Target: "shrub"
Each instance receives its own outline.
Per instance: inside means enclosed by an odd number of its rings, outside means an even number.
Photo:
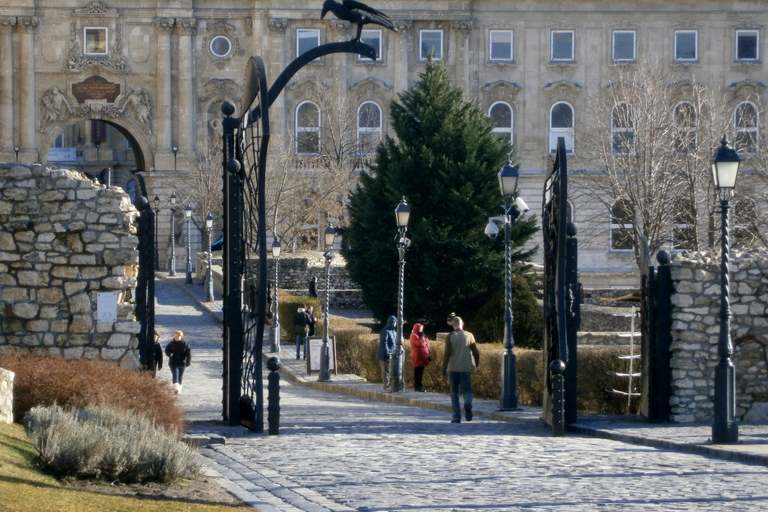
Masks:
[[[183,478],[193,478],[200,473],[202,462],[197,452],[145,418],[134,412],[117,410],[104,405],[82,409],[65,410],[59,406],[35,407],[26,414],[22,422],[34,446],[38,449],[43,467],[58,477],[97,478],[127,482],[159,481],[164,483]]]
[[[298,308],[310,305],[314,307],[314,315],[317,321],[315,325],[315,333],[322,333],[323,327],[323,320],[321,312],[321,303],[320,299],[307,296],[295,296],[281,290],[279,292],[279,309],[281,333],[281,338],[293,342],[296,337],[294,330],[293,318]]]
[[[20,422],[27,412],[36,406],[48,406],[56,404],[65,408],[85,408],[92,405],[109,404],[115,408],[135,411],[170,432],[182,433],[184,424],[184,413],[179,403],[173,395],[168,382],[152,378],[151,374],[121,367],[112,362],[93,360],[66,360],[49,356],[36,356],[10,351],[0,355],[0,366],[15,372],[13,411],[14,421]]]

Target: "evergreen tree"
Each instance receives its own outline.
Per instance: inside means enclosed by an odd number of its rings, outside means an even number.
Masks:
[[[494,135],[492,122],[476,103],[464,100],[462,89],[452,87],[445,65],[429,61],[416,86],[392,103],[390,115],[397,140],[387,136],[379,147],[370,173],[363,173],[358,186],[349,196],[350,225],[345,231],[347,246],[342,250],[351,278],[361,285],[364,301],[377,319],[382,320],[397,312],[398,257],[395,237],[397,233],[394,211],[401,198],[405,197],[411,209],[408,236],[412,243],[406,255],[404,315],[409,324],[418,321],[442,327],[451,311],[470,320],[491,295],[503,287],[504,242],[491,240],[483,233],[488,217],[497,214],[501,199],[496,176],[510,154],[510,147]],[[516,261],[530,259],[533,251],[524,252],[520,248],[537,230],[533,215],[517,221],[513,234]]]

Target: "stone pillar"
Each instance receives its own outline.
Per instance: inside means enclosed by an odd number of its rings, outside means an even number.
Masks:
[[[155,165],[157,169],[171,169],[173,164],[173,155],[171,149],[173,145],[172,140],[171,110],[172,104],[171,64],[171,31],[176,21],[172,18],[156,18],[155,23],[158,33],[157,58],[157,94],[155,112],[156,150]]]
[[[473,26],[472,20],[458,20],[454,22],[454,27],[456,35],[456,46],[451,53],[455,55],[454,69],[456,74],[455,79],[460,83],[466,84],[467,91],[476,94],[476,89],[470,81],[470,63],[472,62],[470,56],[470,37]]]
[[[18,125],[19,129],[19,162],[32,163],[37,162],[38,156],[36,135],[39,124],[37,113],[37,106],[35,84],[35,51],[34,34],[38,21],[36,17],[18,17],[17,26],[20,33],[19,64],[20,71],[19,76],[19,107],[20,117]]]
[[[394,62],[393,66],[394,89],[395,95],[408,89],[408,72],[409,54],[408,43],[410,31],[412,25],[411,21],[403,21],[399,20],[395,22],[398,33],[391,36],[394,40]],[[414,59],[418,59],[418,51],[415,55]]]
[[[286,43],[285,38],[285,30],[288,24],[288,19],[282,18],[270,18],[268,21],[269,31],[272,36],[268,39],[273,45],[270,51],[275,58],[270,58],[265,63],[268,81],[270,83],[274,81],[285,68],[284,56],[290,55],[290,42]],[[283,92],[278,97],[270,110],[270,122],[273,133],[287,133],[289,125],[285,118],[292,119],[292,113],[286,113],[286,99],[287,95]]]
[[[14,143],[14,119],[13,96],[14,92],[13,59],[13,39],[12,28],[16,23],[16,17],[0,17],[0,161],[11,162],[15,160]]]
[[[187,170],[194,162],[196,117],[195,72],[194,45],[193,41],[197,28],[197,20],[193,18],[176,18],[176,24],[179,34],[178,41],[178,57],[177,88],[178,106],[175,115],[178,138],[178,144],[181,160],[186,162]]]

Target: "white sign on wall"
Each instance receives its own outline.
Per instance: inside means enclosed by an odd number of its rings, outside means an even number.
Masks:
[[[101,293],[97,293],[97,322],[117,322],[117,302],[118,292],[103,292]]]
[[[50,162],[73,161],[77,161],[76,148],[72,147],[64,147],[60,148],[50,148],[47,160]]]

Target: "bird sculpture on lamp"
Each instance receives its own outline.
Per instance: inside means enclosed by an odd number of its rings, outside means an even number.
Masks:
[[[332,12],[338,19],[358,25],[356,35],[351,41],[356,42],[360,41],[364,24],[376,24],[396,32],[398,32],[389,16],[361,2],[354,0],[343,0],[339,2],[335,0],[325,0],[322,11],[321,20],[328,12]]]

